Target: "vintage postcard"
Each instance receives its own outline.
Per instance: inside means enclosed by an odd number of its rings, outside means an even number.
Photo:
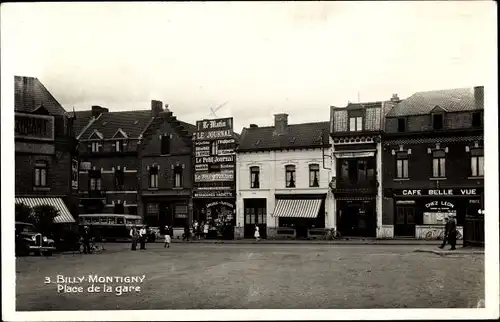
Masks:
[[[226,2],[8,3],[1,6],[2,108],[2,316],[5,321],[162,320],[241,320],[476,319],[499,318],[498,120],[496,5],[493,1],[399,2]]]

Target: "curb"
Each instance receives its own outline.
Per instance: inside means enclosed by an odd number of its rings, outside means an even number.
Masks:
[[[418,249],[413,252],[422,253],[430,253],[442,256],[451,255],[484,255],[484,251],[476,250],[462,250],[458,249],[454,251],[448,251],[428,250]]]
[[[366,245],[409,246],[433,246],[439,244],[435,242],[427,242],[423,241],[419,242],[393,241],[389,242],[379,241],[360,241],[356,240],[352,241],[333,241],[329,242],[321,241],[281,241],[277,240],[269,241],[232,241],[217,240],[211,241],[182,241],[172,240],[172,243],[179,244],[232,244],[236,245],[240,244],[265,245]],[[164,243],[161,241],[156,241],[159,243]],[[462,246],[462,244],[457,244],[457,246]]]

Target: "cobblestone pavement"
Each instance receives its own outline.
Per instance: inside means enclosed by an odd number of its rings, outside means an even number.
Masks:
[[[99,254],[90,255],[70,254],[58,254],[51,257],[24,257],[16,259],[16,306],[18,311],[49,310],[171,309],[271,309],[275,308],[290,309],[404,308],[449,308],[476,307],[484,298],[484,254],[460,254],[441,256],[432,253],[414,252],[426,246],[346,245],[244,245],[174,244],[168,250],[158,243],[148,245],[148,250],[131,252],[128,244],[105,244],[106,250]],[[114,292],[87,293],[89,275],[110,276],[145,276],[143,283],[133,283],[141,287],[140,291],[118,295]],[[72,277],[85,276],[85,282],[70,286],[82,286],[84,291],[80,293],[58,293],[56,283],[44,284],[45,276],[55,280],[57,275]],[[106,283],[114,288],[128,283]]]

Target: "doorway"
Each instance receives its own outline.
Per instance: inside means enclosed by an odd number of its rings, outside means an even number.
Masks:
[[[338,225],[338,229],[342,236],[359,237],[375,237],[376,233],[375,226],[375,212],[374,201],[370,200],[356,201],[347,200],[345,201],[338,201],[338,211],[337,215]]]
[[[244,238],[254,238],[255,228],[256,224],[259,228],[260,238],[267,238],[267,221],[266,223],[267,216],[267,199],[244,199]]]
[[[299,218],[297,218],[296,231],[296,239],[304,239],[308,238],[308,223],[307,219]]]
[[[415,237],[415,207],[396,207],[396,212],[394,232],[395,236],[406,237]]]

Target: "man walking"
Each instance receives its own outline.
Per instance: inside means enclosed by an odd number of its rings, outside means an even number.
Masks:
[[[140,248],[141,250],[145,250],[145,247],[147,235],[147,231],[145,226],[142,226],[139,232],[140,238]]]
[[[130,231],[130,235],[132,240],[131,250],[134,251],[136,250],[138,236],[139,234],[135,226],[133,226]]]
[[[448,243],[449,243],[451,247],[450,250],[456,250],[456,244],[457,230],[455,218],[453,215],[450,219],[450,227],[448,235]]]
[[[439,248],[443,249],[444,248],[446,244],[449,239],[450,223],[450,221],[448,217],[445,217],[445,223],[444,232],[443,241]]]

